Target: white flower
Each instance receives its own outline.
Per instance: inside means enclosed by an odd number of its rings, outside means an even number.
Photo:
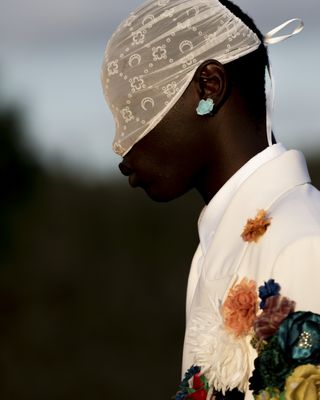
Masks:
[[[134,89],[134,91],[136,91],[140,90],[145,87],[144,80],[141,78],[136,76],[132,79],[129,79],[130,84],[132,89]]]
[[[133,43],[136,44],[143,44],[145,39],[145,34],[141,31],[137,31],[132,33]]]
[[[128,106],[124,108],[120,111],[120,112],[122,116],[126,123],[127,123],[133,119],[134,119],[134,117],[131,110],[130,110]]]
[[[163,92],[167,95],[168,98],[172,97],[177,91],[178,90],[177,85],[175,81],[171,82],[173,83],[170,83],[164,87],[162,88]]]
[[[119,66],[118,65],[118,60],[114,60],[116,61],[112,61],[107,64],[107,68],[109,76],[110,76],[114,75],[118,73]]]
[[[153,47],[152,49],[153,61],[161,60],[162,59],[166,59],[167,57],[166,45],[162,45],[162,46]]]
[[[213,305],[211,310],[197,309],[196,315],[187,331],[187,338],[188,342],[192,347],[195,359],[195,364],[201,366],[203,372],[208,380],[210,385],[224,394],[227,390],[231,390],[237,388],[241,391],[245,391],[248,387],[248,380],[251,374],[253,367],[253,360],[256,356],[255,351],[250,344],[250,337],[237,337],[225,330],[221,314],[217,305]]]

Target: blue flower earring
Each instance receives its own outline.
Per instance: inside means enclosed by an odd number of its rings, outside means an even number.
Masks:
[[[203,99],[201,99],[196,110],[197,114],[201,116],[206,115],[211,113],[213,109],[215,104],[211,98],[209,98],[205,100]]]

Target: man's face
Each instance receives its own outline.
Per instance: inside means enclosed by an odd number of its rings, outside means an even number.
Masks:
[[[155,128],[139,141],[134,146],[125,156],[119,166],[122,173],[129,176],[129,183],[134,187],[141,186],[154,201],[169,201],[182,195],[195,186],[199,175],[204,165],[205,140],[199,131],[199,118],[196,114],[197,98],[191,95],[193,90],[189,87],[184,94],[166,116]]]

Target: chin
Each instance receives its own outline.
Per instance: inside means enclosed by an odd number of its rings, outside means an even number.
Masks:
[[[152,200],[160,203],[164,203],[172,201],[186,193],[187,191],[178,192],[176,191],[164,190],[160,190],[156,188],[152,187],[145,187],[147,188],[143,188],[146,193],[149,197]]]

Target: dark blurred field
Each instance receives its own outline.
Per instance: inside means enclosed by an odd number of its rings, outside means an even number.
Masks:
[[[133,190],[129,188],[125,179],[90,185],[75,181],[66,175],[44,171],[21,146],[22,129],[19,123],[19,114],[12,110],[0,111],[0,218],[0,398],[6,400],[144,400],[169,400],[176,390],[180,377],[180,366],[184,327],[184,302],[188,270],[197,242],[196,221],[202,205],[198,195],[192,193],[170,204],[154,204],[139,189]],[[320,156],[308,162],[316,186],[320,186]]]

